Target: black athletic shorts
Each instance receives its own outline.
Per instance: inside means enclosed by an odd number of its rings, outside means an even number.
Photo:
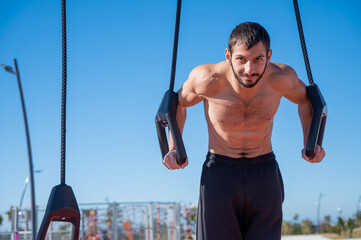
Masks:
[[[275,159],[275,155],[271,152],[254,158],[233,158],[211,153],[207,153],[207,158],[203,166],[201,178],[200,195],[198,207],[197,226],[197,240],[281,240],[282,214],[282,205],[284,198],[284,190],[282,178],[278,165]]]

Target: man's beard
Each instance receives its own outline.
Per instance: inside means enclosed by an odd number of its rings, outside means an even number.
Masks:
[[[267,61],[262,73],[261,74],[255,73],[251,75],[249,75],[245,73],[240,73],[237,75],[234,70],[232,62],[231,61],[231,66],[233,73],[235,77],[242,86],[246,88],[251,88],[255,86],[259,81],[262,77],[265,72],[267,65]],[[253,76],[259,76],[255,82],[253,83],[249,83],[243,82],[239,75],[244,76],[242,77]]]

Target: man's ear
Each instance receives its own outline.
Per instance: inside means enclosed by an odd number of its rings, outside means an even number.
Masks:
[[[268,52],[267,57],[267,64],[271,63],[270,62],[270,61],[272,54],[272,50],[271,48]]]
[[[227,48],[225,51],[225,55],[226,61],[228,65],[231,65],[231,53],[229,49]]]

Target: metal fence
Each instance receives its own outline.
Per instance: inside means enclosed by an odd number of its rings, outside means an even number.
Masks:
[[[0,233],[0,240],[11,240],[11,233],[10,233],[4,232],[6,233]]]
[[[84,240],[172,240],[191,239],[195,232],[194,222],[190,222],[187,217],[188,212],[186,207],[182,208],[179,203],[165,202],[139,202],[119,203],[115,202],[112,203],[79,204],[81,216],[80,231],[79,239]],[[30,211],[26,209],[19,210],[15,206],[12,210],[12,230],[10,234],[0,234],[0,240],[31,240],[30,217]],[[64,240],[71,239],[73,224],[65,222],[51,222],[47,233],[46,240]],[[37,213],[39,225],[43,218],[45,211],[45,207],[38,209]]]

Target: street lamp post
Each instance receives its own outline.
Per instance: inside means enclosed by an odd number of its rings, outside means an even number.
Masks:
[[[19,209],[21,213],[21,211],[22,205],[24,196],[28,185],[30,180],[30,176],[28,176],[25,180],[24,191],[23,189],[22,195],[20,200]],[[42,172],[42,170],[34,170],[34,173],[38,173]]]
[[[319,195],[319,199],[317,203],[316,203],[318,208],[317,209],[317,230],[319,234],[320,232],[320,214],[321,198],[325,195],[321,193]]]
[[[2,64],[1,66],[8,72],[15,74],[17,78],[20,95],[22,106],[24,120],[27,143],[27,144],[29,163],[30,180],[31,190],[31,203],[32,225],[32,239],[35,240],[36,238],[37,226],[36,217],[35,198],[34,173],[32,157],[29,131],[27,118],[24,99],[22,89],[20,78],[20,74],[18,68],[17,61],[18,60],[14,59],[15,71],[15,73],[11,67]]]
[[[17,211],[19,216],[22,215],[22,205],[26,190],[28,185],[30,181],[30,176],[28,176],[25,180],[25,184],[20,200],[18,211]],[[16,222],[15,235],[15,240],[17,240],[19,239],[18,226],[18,222]],[[42,170],[34,170],[34,173],[38,173],[42,172]],[[17,221],[19,221],[19,217],[17,215],[16,220]]]
[[[339,215],[340,219],[342,215],[342,208],[341,207],[337,207],[337,211]]]
[[[28,176],[25,180],[25,184],[24,189],[21,196],[20,200],[19,209],[21,213],[21,209],[23,201],[24,196],[28,185],[30,180],[30,176]]]

